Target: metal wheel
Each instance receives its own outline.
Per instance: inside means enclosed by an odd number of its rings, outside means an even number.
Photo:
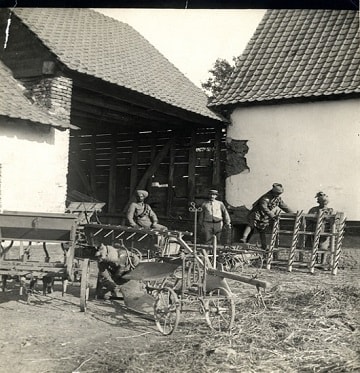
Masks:
[[[80,308],[81,312],[85,312],[86,311],[87,303],[89,296],[89,288],[90,268],[90,263],[89,259],[84,259],[82,267],[81,275],[80,290]]]
[[[218,331],[225,331],[229,330],[233,327],[235,316],[235,304],[234,300],[229,291],[224,288],[217,288],[209,292],[204,301],[205,309],[205,318],[207,323],[211,329]]]
[[[155,322],[158,329],[161,333],[165,335],[169,335],[173,333],[176,329],[178,325],[180,317],[180,304],[178,298],[176,294],[172,289],[166,287],[158,290],[157,298],[154,305],[154,312]]]

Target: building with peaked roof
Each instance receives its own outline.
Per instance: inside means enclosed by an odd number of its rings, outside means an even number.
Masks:
[[[180,210],[187,214],[187,203],[204,195],[209,185],[223,190],[225,119],[207,107],[207,96],[174,66],[141,35],[128,25],[89,9],[53,8],[15,8],[12,13],[7,9],[0,9],[0,42],[7,47],[0,50],[0,58],[11,71],[14,77],[26,87],[29,96],[64,120],[78,127],[78,131],[70,129],[68,188],[106,202],[108,218],[113,217],[117,223],[137,188],[147,188],[160,216],[177,218]]]
[[[282,183],[285,188],[284,198],[293,209],[308,210],[314,203],[314,196],[320,189],[328,194],[332,205],[336,210],[345,212],[350,220],[360,220],[360,179],[354,165],[360,161],[360,57],[359,12],[350,10],[294,10],[268,10],[239,60],[225,87],[209,106],[230,118],[231,123],[228,129],[228,177],[226,183],[227,200],[234,206],[247,208],[276,181]]]
[[[69,130],[77,128],[68,122],[58,118],[53,114],[26,98],[26,88],[13,78],[10,70],[0,62],[0,166],[0,208],[4,209],[36,211],[63,211],[66,194],[67,180],[68,144]],[[49,188],[49,184],[57,187]]]

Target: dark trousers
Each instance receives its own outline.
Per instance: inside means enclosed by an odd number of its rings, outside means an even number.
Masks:
[[[213,236],[215,235],[217,239],[217,243],[220,243],[223,224],[221,221],[216,223],[210,222],[203,222],[203,231],[204,243],[209,245],[213,243]]]

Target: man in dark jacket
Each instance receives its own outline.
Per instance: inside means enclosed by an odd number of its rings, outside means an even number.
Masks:
[[[248,215],[248,223],[244,231],[243,236],[240,242],[246,243],[249,235],[254,229],[259,232],[261,243],[262,249],[266,250],[267,246],[265,230],[269,225],[271,220],[273,220],[277,215],[277,211],[281,210],[285,212],[293,212],[285,203],[280,196],[284,190],[282,185],[278,183],[274,183],[271,190],[270,190],[259,198],[254,204]]]

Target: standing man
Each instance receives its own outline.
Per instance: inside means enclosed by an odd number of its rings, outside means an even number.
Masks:
[[[136,202],[131,203],[127,212],[127,218],[130,226],[136,228],[156,229],[161,230],[167,230],[167,227],[159,224],[157,216],[150,206],[151,205],[146,204],[145,200],[148,196],[148,192],[144,190],[136,190]]]
[[[218,190],[210,190],[208,196],[208,201],[205,201],[202,205],[202,210],[199,215],[199,224],[201,228],[202,232],[204,236],[204,240],[206,244],[212,244],[214,234],[216,237],[218,242],[220,242],[223,226],[231,229],[231,220],[228,212],[223,202],[216,200],[218,194]]]
[[[283,211],[288,213],[293,212],[284,202],[280,196],[284,190],[282,185],[278,183],[274,183],[271,190],[270,190],[259,198],[254,204],[248,215],[248,223],[244,231],[243,236],[240,242],[246,243],[249,235],[254,228],[259,232],[262,250],[266,250],[267,246],[265,230],[269,225],[271,220],[275,218],[279,209]]]

